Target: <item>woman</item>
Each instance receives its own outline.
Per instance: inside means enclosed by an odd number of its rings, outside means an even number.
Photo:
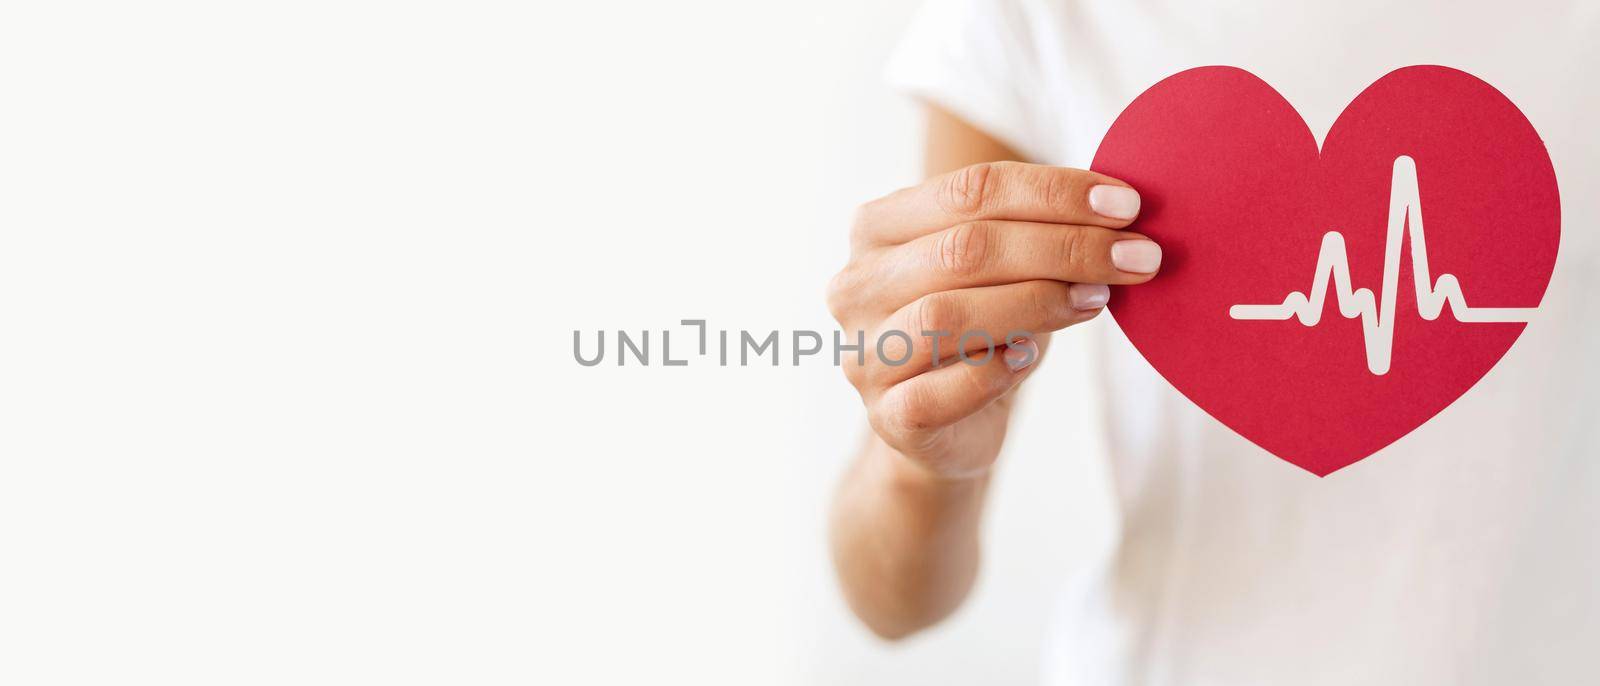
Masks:
[[[1096,0],[954,0],[925,7],[891,62],[891,81],[928,104],[927,182],[865,204],[852,230],[852,259],[832,283],[829,306],[846,330],[1040,332],[1011,342],[986,365],[950,364],[949,341],[936,358],[924,338],[908,364],[892,367],[872,358],[845,370],[867,408],[873,435],[841,483],[833,514],[833,547],[844,594],[859,617],[880,636],[900,638],[938,622],[963,602],[978,570],[979,528],[988,478],[1002,447],[1015,390],[1038,364],[1050,334],[1101,315],[1110,284],[1137,285],[1160,277],[1162,250],[1138,232],[1139,189],[1084,169],[1117,113],[1150,85],[1187,68],[1220,63],[1247,69],[1278,89],[1319,137],[1362,88],[1399,66],[1442,63],[1481,77],[1515,102],[1543,137],[1562,189],[1560,257],[1536,318],[1491,373],[1440,415],[1374,456],[1323,480],[1278,460],[1218,423],[1172,389],[1111,326],[1095,344],[1120,521],[1118,544],[1046,646],[1049,684],[1278,684],[1595,683],[1600,675],[1600,493],[1600,322],[1596,184],[1600,182],[1600,90],[1593,85],[1600,58],[1600,5],[1587,2],[1343,2]]]

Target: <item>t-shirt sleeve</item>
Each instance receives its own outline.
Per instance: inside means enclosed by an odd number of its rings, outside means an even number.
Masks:
[[[1030,29],[1029,9],[1019,0],[928,0],[918,11],[890,58],[884,75],[892,87],[957,116],[1034,161],[1046,161],[1051,158],[1049,132],[1041,126],[1040,106],[1044,96],[1039,79],[1039,60]]]

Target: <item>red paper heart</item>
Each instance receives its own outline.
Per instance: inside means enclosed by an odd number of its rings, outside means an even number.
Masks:
[[[1555,173],[1542,141],[1520,110],[1494,87],[1464,72],[1439,66],[1413,66],[1390,72],[1356,97],[1333,124],[1321,150],[1299,113],[1269,85],[1241,68],[1207,67],[1184,71],[1157,83],[1133,101],[1111,126],[1096,154],[1092,169],[1127,181],[1143,194],[1143,212],[1132,229],[1153,237],[1164,248],[1163,272],[1147,285],[1114,288],[1109,310],[1136,348],[1177,389],[1218,420],[1276,456],[1321,476],[1356,462],[1406,435],[1456,401],[1500,360],[1533,317],[1551,276],[1559,244],[1559,200]],[[1330,279],[1321,311],[1289,294],[1316,297],[1315,276],[1346,257],[1352,290],[1369,289],[1375,297],[1370,309]],[[1412,268],[1424,265],[1412,248],[1420,224],[1430,276],[1419,288]],[[1382,327],[1387,292],[1394,292],[1392,326]],[[1392,222],[1404,230],[1397,253],[1390,244]],[[1423,316],[1447,297],[1452,299],[1432,321]],[[1345,254],[1325,233],[1340,233]],[[1380,315],[1367,327],[1363,308]],[[1386,291],[1386,267],[1398,277]],[[1383,331],[1392,332],[1392,346],[1383,346]],[[1406,202],[1412,188],[1421,202]]]

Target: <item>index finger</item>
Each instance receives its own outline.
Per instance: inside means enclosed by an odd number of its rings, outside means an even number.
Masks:
[[[857,214],[855,229],[862,240],[878,244],[900,244],[963,222],[993,219],[1098,226],[1117,229],[1129,225],[1139,212],[1140,200],[1136,190],[1119,180],[1091,171],[1016,162],[995,162],[969,166],[892,193],[862,206]]]

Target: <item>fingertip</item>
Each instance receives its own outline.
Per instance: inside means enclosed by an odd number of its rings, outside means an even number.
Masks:
[[[1138,216],[1142,203],[1140,194],[1134,189],[1127,186],[1101,183],[1090,188],[1088,194],[1088,204],[1095,213],[1106,218],[1124,222],[1133,220]]]
[[[1032,338],[1015,338],[1008,343],[1002,357],[1006,365],[1013,372],[1020,372],[1031,366],[1038,359],[1038,347]]]
[[[1111,245],[1111,260],[1114,267],[1120,271],[1131,274],[1146,276],[1154,275],[1160,268],[1163,256],[1161,247],[1153,241],[1142,237],[1119,240]]]
[[[1068,289],[1069,300],[1074,310],[1081,312],[1098,310],[1106,305],[1109,300],[1110,294],[1109,286],[1102,284],[1074,283]]]

